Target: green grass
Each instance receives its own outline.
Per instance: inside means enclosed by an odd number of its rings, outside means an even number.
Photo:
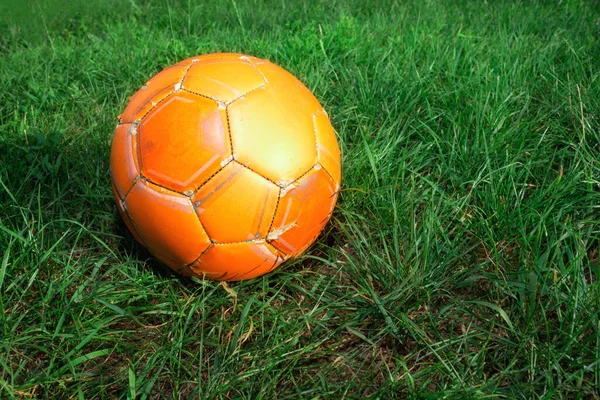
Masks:
[[[600,293],[598,256],[600,237],[600,6],[597,1],[268,1],[114,1],[89,5],[55,0],[43,2],[6,1],[0,8],[0,398],[306,398],[415,397],[438,398],[597,398],[600,385]],[[110,189],[109,152],[112,130],[128,99],[153,73],[185,57],[216,51],[244,52],[276,62],[302,79],[330,113],[343,153],[343,190],[333,218],[315,245],[302,257],[259,279],[227,285],[180,279],[160,265],[134,241],[118,217]]]

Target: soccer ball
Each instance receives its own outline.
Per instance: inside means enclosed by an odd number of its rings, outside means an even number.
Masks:
[[[180,274],[220,280],[236,280],[247,279],[267,273],[289,258],[298,256],[316,239],[333,212],[340,186],[340,153],[335,134],[325,111],[309,90],[291,74],[268,61],[240,54],[211,54],[185,60],[164,70],[153,77],[133,96],[119,119],[113,139],[111,153],[111,175],[114,195],[123,220],[136,239],[158,259]]]

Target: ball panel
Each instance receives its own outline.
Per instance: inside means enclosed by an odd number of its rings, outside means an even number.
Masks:
[[[313,115],[313,121],[315,132],[317,139],[317,149],[318,161],[326,170],[330,174],[334,181],[339,183],[341,179],[341,173],[340,152],[335,133],[327,115],[325,112],[320,112]]]
[[[157,104],[165,98],[176,89],[176,85],[180,84],[187,70],[192,63],[192,59],[188,59],[165,69],[154,76],[132,96],[125,110],[119,117],[122,123],[131,123],[141,118]]]
[[[178,92],[171,95],[142,120],[138,128],[142,173],[146,177],[158,184],[180,192],[193,191],[204,183],[211,176],[221,168],[221,162],[230,156],[231,150],[225,109],[219,106],[215,101],[186,92]]]
[[[261,75],[254,66],[243,58],[217,58],[213,59],[207,59],[193,64],[186,75],[183,81],[183,87],[187,90],[200,94],[225,103],[230,102],[251,91],[265,85],[265,83]]]
[[[303,95],[292,87],[283,92],[275,90],[268,83],[266,88],[256,90],[237,100],[228,107],[230,127],[233,149],[236,159],[265,177],[279,184],[284,185],[295,180],[309,169],[316,161],[316,138],[314,132],[311,115],[315,109],[301,109]]]
[[[137,151],[136,136],[131,133],[132,124],[127,124],[123,125],[118,125],[115,131],[111,147],[111,155],[110,159],[111,167],[111,177],[119,199],[123,199],[126,195],[133,185],[134,181],[139,175],[140,170],[137,158]]]
[[[117,204],[117,208],[122,219],[129,231],[139,243],[145,246],[145,244],[142,239],[138,233],[129,216],[127,212],[123,206],[123,204],[118,195],[115,185],[112,185],[113,193],[114,197]]]
[[[279,187],[236,162],[231,162],[199,189],[192,199],[196,211],[207,233],[212,240],[219,243],[236,242],[265,238],[271,223],[277,203],[279,194]]]
[[[191,202],[187,197],[164,189],[158,186],[140,179],[129,194],[125,201],[125,207],[132,219],[133,223],[142,239],[153,254],[158,254],[175,262],[167,263],[172,269],[177,269],[194,261],[209,245],[210,241],[193,209]]]
[[[292,255],[298,255],[314,241],[328,220],[335,204],[337,188],[335,184],[324,170],[315,168],[292,185],[292,187],[281,196],[271,230],[267,237],[268,241],[284,253]]]
[[[258,276],[270,271],[278,266],[282,261],[277,250],[267,243],[263,241],[257,241],[255,242],[247,242],[218,245],[214,245],[210,248],[200,257],[198,261],[190,265],[190,269],[197,276],[202,278],[205,274],[207,278],[221,280],[234,280],[248,279]]]

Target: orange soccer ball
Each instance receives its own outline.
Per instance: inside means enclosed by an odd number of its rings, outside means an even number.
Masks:
[[[156,258],[183,275],[223,280],[240,280],[259,276],[274,269],[287,259],[301,254],[317,237],[332,214],[340,185],[340,153],[335,134],[325,111],[309,90],[291,74],[268,61],[240,54],[211,54],[185,60],[156,74],[133,96],[119,119],[111,148],[111,173],[114,195],[123,219],[131,232]]]

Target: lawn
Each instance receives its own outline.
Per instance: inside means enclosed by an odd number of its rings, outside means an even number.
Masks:
[[[7,0],[0,7],[0,398],[223,398],[333,398],[599,398],[600,372],[600,5],[599,1],[374,1],[142,0],[93,2],[52,0],[31,2]],[[304,81],[328,111],[343,151],[342,191],[333,218],[309,252],[261,278],[230,284],[178,278],[135,242],[119,218],[111,192],[108,154],[116,119],[130,97],[151,75],[184,58],[217,51],[242,52],[276,62]]]

